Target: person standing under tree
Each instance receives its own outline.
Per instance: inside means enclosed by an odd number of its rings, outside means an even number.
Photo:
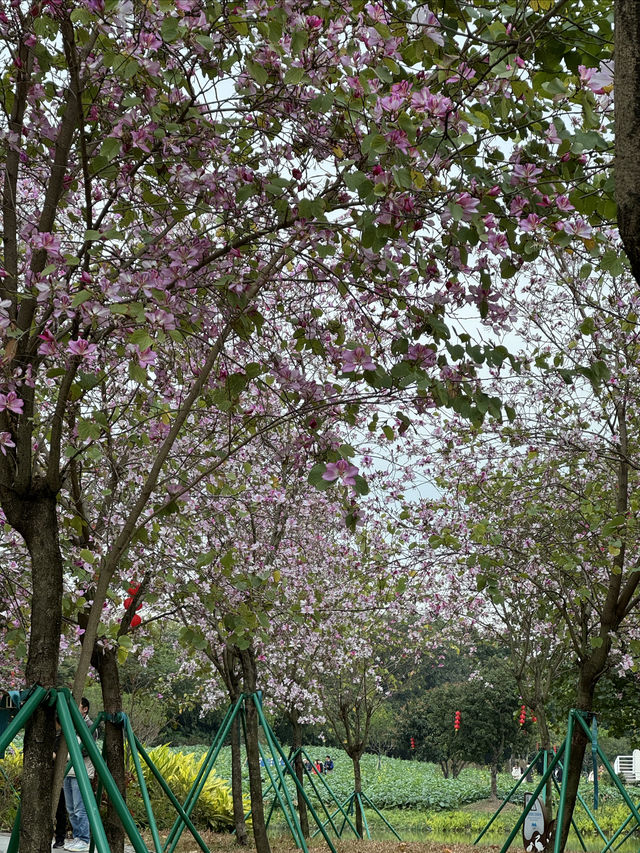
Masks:
[[[73,833],[73,838],[65,843],[64,849],[76,853],[88,853],[90,846],[90,828],[85,804],[82,797],[76,776],[75,770],[72,765],[64,781],[63,788],[67,810]],[[89,700],[83,697],[78,705],[84,720],[88,727],[92,726],[92,721],[89,716],[90,705]],[[95,770],[83,747],[84,762],[89,778],[93,779]],[[82,742],[78,736],[78,743]]]

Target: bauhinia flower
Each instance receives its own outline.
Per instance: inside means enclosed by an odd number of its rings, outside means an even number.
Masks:
[[[322,475],[322,479],[330,482],[339,479],[346,485],[355,485],[355,478],[358,473],[358,468],[346,460],[342,459],[334,463],[333,462],[327,463],[325,472]]]
[[[375,364],[367,350],[361,346],[357,346],[352,350],[345,350],[341,353],[342,361],[342,372],[347,373],[354,372],[358,367],[364,370],[375,370]]]
[[[87,359],[94,355],[97,350],[97,346],[88,342],[87,340],[80,338],[71,340],[67,346],[67,351],[76,356]]]
[[[0,450],[4,456],[6,454],[6,448],[12,448],[16,446],[9,432],[4,431],[0,433]]]
[[[17,414],[22,414],[23,410],[23,402],[14,391],[11,391],[6,395],[0,393],[0,412],[7,410]]]

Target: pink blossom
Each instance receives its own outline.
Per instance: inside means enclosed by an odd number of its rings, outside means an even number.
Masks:
[[[144,350],[140,350],[139,347],[136,347],[136,352],[138,360],[140,367],[145,368],[155,363],[157,359],[156,353],[149,347]]]
[[[50,330],[46,329],[37,337],[44,342],[39,346],[38,351],[39,354],[47,356],[54,355],[57,350],[57,340]]]
[[[512,173],[511,183],[516,184],[522,182],[530,184],[536,183],[538,176],[542,173],[542,169],[536,166],[532,163],[519,164],[519,163],[514,165]]]
[[[16,446],[12,439],[11,434],[8,432],[4,431],[0,433],[0,450],[2,454],[6,456],[6,448],[11,448]]]
[[[88,359],[96,353],[97,349],[97,345],[89,343],[87,340],[81,338],[77,339],[74,339],[69,342],[67,346],[67,351],[73,355],[78,356],[84,359]]]
[[[444,39],[440,29],[441,26],[439,21],[426,5],[422,5],[413,12],[411,22],[425,28],[422,31],[424,35],[432,41],[440,46],[444,46]]]
[[[562,211],[570,211],[575,209],[573,205],[570,202],[568,196],[564,195],[560,195],[555,199],[555,203],[557,208]]]
[[[358,366],[363,370],[375,370],[375,364],[367,350],[361,346],[357,346],[352,350],[345,350],[341,352],[342,364],[342,372],[347,373],[354,372]]]
[[[586,239],[592,237],[592,229],[588,222],[581,217],[575,217],[575,218],[564,223],[563,226],[565,233],[578,236]]]
[[[23,402],[14,391],[10,391],[7,395],[0,394],[0,412],[5,411],[10,411],[16,414],[23,414]]]
[[[538,230],[539,227],[544,224],[545,220],[536,214],[531,212],[527,217],[520,220],[519,224],[521,229],[526,232],[530,232]]]
[[[464,192],[456,196],[455,203],[461,207],[463,211],[462,216],[462,221],[471,221],[473,215],[477,212],[479,204],[479,199],[472,197],[468,192]]]
[[[340,479],[346,485],[355,485],[355,478],[358,473],[358,468],[347,461],[342,459],[334,463],[327,463],[325,472],[322,475],[322,479],[331,482]]]
[[[613,84],[613,67],[611,62],[601,64],[600,69],[579,65],[578,69],[580,77],[580,82],[596,94],[605,94],[609,92]]]
[[[424,368],[429,367],[434,365],[436,361],[436,353],[431,347],[421,344],[414,344],[409,347],[407,355],[408,360],[416,362],[419,367]]]

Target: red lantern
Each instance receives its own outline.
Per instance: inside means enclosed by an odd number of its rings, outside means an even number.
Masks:
[[[410,737],[410,747],[412,750],[415,749],[415,742],[414,737]]]
[[[131,607],[131,606],[133,602],[133,597],[129,596],[129,597],[125,598],[123,605],[126,611],[127,610]]]
[[[461,713],[458,709],[455,713],[454,722],[454,729],[455,731],[459,731],[461,723]]]
[[[519,722],[520,726],[523,726],[525,722],[526,718],[526,706],[522,704],[520,711]]]
[[[132,618],[130,624],[130,628],[134,628],[141,624],[141,617],[137,614],[135,614]]]

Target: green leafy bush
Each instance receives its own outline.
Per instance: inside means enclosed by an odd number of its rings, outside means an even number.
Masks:
[[[197,828],[207,828],[219,832],[233,830],[233,810],[230,784],[219,777],[213,769],[209,776],[191,816]],[[185,754],[174,751],[167,744],[149,750],[149,756],[180,803],[184,802],[194,783],[204,759],[203,755],[198,758],[193,753]],[[145,763],[141,761],[145,783],[148,789],[155,820],[159,829],[169,829],[175,821],[177,813],[159,784]],[[148,821],[133,761],[129,756],[128,773],[131,779],[127,792],[127,805],[138,825],[145,826]]]
[[[0,760],[0,830],[9,831],[13,825],[16,816],[20,786],[20,780],[22,768],[22,750],[9,751],[5,753],[4,759]]]

